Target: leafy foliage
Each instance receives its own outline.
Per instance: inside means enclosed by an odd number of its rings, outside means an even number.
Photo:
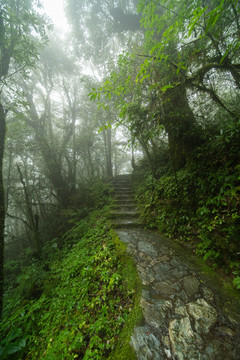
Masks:
[[[71,249],[67,246],[64,251],[60,252],[49,264],[50,272],[45,276],[42,295],[37,299],[33,299],[21,304],[3,323],[1,327],[1,353],[3,359],[14,358],[16,353],[16,358],[39,359],[50,359],[57,358],[72,359],[76,358],[93,359],[105,359],[114,347],[119,333],[132,305],[131,298],[133,294],[126,292],[120,261],[113,239],[106,222],[106,210],[93,213],[88,223],[84,222],[85,228],[84,235],[82,229],[82,222],[77,222],[64,236],[66,241],[70,243]]]
[[[239,202],[240,190],[239,186],[240,170],[238,159],[239,124],[229,122],[228,124],[221,124],[221,130],[208,142],[200,147],[192,154],[188,166],[174,174],[168,173],[157,179],[150,174],[145,178],[144,182],[139,184],[137,197],[143,218],[148,227],[156,227],[171,237],[176,237],[184,241],[189,240],[195,247],[196,253],[211,261],[213,267],[224,267],[227,272],[235,276],[234,285],[239,288],[239,247],[240,213]]]

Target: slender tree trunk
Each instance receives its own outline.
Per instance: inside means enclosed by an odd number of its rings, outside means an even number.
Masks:
[[[134,146],[134,140],[132,136],[130,137],[132,137],[131,152],[131,162],[132,168],[134,171],[135,167],[135,161]]]
[[[105,150],[106,168],[106,175],[107,177],[111,177],[113,176],[112,165],[112,157],[111,140],[111,128],[106,129],[103,129],[103,137]]]
[[[8,168],[7,181],[5,192],[5,208],[6,214],[8,211],[9,203],[9,199],[11,184],[11,176],[12,160],[13,158],[12,145],[10,145],[9,152]]]
[[[107,150],[108,148],[107,157],[107,176],[109,177],[113,177],[112,162],[112,133],[111,128],[110,126],[107,130]]]
[[[5,205],[4,197],[3,174],[3,165],[4,147],[6,128],[6,112],[5,112],[2,104],[0,102],[0,318],[2,314],[3,304],[3,296],[4,274],[4,236],[5,214]]]
[[[22,182],[25,198],[26,206],[26,210],[29,222],[31,232],[30,237],[33,236],[34,241],[34,245],[38,254],[38,256],[41,256],[42,248],[42,244],[38,234],[39,222],[39,218],[38,214],[34,214],[33,211],[31,201],[29,194],[28,189],[24,180],[22,172],[19,166],[18,167],[17,165],[20,178],[21,184]]]
[[[76,134],[75,123],[74,121],[73,136],[73,189],[74,193],[76,190],[76,181],[77,165],[76,148]]]

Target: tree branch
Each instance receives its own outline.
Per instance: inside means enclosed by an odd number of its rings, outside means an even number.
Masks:
[[[235,118],[235,114],[227,108],[218,96],[214,91],[208,88],[203,85],[195,84],[193,82],[192,86],[193,86],[199,90],[201,91],[209,94],[213,100],[214,101],[228,112],[231,116]]]
[[[7,216],[14,219],[22,221],[30,230],[31,228],[30,226],[27,222],[27,221],[21,218],[14,215],[12,215],[8,213],[6,213],[6,217]]]

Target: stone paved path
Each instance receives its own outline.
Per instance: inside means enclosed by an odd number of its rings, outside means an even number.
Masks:
[[[144,318],[143,324],[135,328],[131,338],[131,343],[139,360],[160,360],[164,359],[183,360],[240,360],[240,316],[239,299],[227,294],[221,287],[221,282],[203,273],[201,266],[197,264],[195,257],[187,249],[183,249],[180,245],[156,232],[131,226],[139,226],[138,220],[134,217],[134,221],[129,220],[127,213],[130,208],[124,209],[117,199],[114,211],[116,232],[121,240],[126,243],[128,252],[134,257],[143,286],[141,301]],[[116,180],[115,184],[118,196],[125,191],[130,191],[129,179],[122,177],[120,182]],[[117,212],[126,215],[117,219]],[[135,204],[131,203],[132,212]],[[130,201],[126,204],[130,206]]]

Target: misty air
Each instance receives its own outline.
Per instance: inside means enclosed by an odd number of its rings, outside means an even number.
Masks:
[[[0,360],[238,360],[240,351],[240,61],[240,3],[236,0],[14,0],[0,0]]]

